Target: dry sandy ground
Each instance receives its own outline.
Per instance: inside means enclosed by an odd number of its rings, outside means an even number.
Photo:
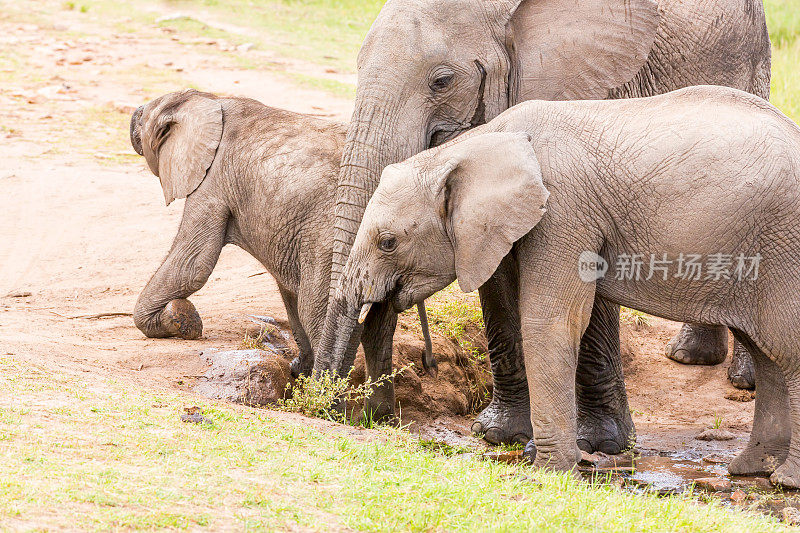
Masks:
[[[264,269],[239,248],[227,247],[206,287],[192,298],[205,323],[204,338],[195,341],[147,339],[135,328],[130,317],[80,318],[101,313],[130,313],[139,292],[168,250],[183,207],[179,200],[166,209],[158,182],[127,144],[127,112],[160,93],[180,89],[189,81],[204,90],[249,96],[271,105],[347,120],[352,102],[294,86],[277,72],[240,69],[231,58],[239,52],[216,43],[207,47],[181,44],[170,34],[151,27],[147,36],[116,35],[77,19],[75,13],[55,11],[50,23],[20,24],[0,19],[0,50],[13,50],[22,56],[22,64],[1,71],[7,82],[0,86],[0,205],[0,356],[11,355],[96,380],[113,375],[141,386],[187,388],[191,377],[205,370],[197,354],[205,348],[235,348],[244,336],[249,313],[286,318],[277,290],[269,276],[248,277]],[[740,447],[751,422],[753,404],[725,400],[723,394],[735,390],[725,382],[726,364],[705,368],[681,366],[662,357],[664,346],[678,326],[655,318],[649,326],[624,328],[628,389],[642,447],[658,450],[703,447],[691,437],[713,421],[715,414],[740,437],[726,446]],[[114,124],[84,118],[99,108]],[[470,419],[460,418],[446,423],[465,433]],[[64,31],[78,27],[90,37],[70,38]],[[280,60],[309,72],[316,67]],[[435,381],[424,379],[422,389],[436,387]]]

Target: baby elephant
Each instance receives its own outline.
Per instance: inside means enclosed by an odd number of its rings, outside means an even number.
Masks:
[[[202,320],[187,297],[200,289],[211,275],[224,244],[232,243],[244,249],[260,261],[277,282],[300,353],[292,370],[309,372],[313,365],[312,347],[320,334],[327,304],[330,276],[333,205],[338,171],[346,130],[343,125],[268,107],[252,99],[219,97],[189,89],[160,97],[135,111],[131,121],[131,142],[137,153],[144,156],[151,171],[159,176],[167,205],[177,198],[186,198],[182,221],[170,252],[139,297],[134,312],[135,325],[148,337],[177,336],[192,340],[202,335]]]
[[[648,99],[523,103],[459,138],[386,169],[363,218],[340,288],[353,316],[366,316],[372,303],[389,300],[397,309],[405,309],[457,279],[465,292],[482,286],[509,251],[518,265],[524,355],[530,394],[536,465],[562,470],[573,468],[580,454],[576,442],[575,372],[580,339],[588,324],[594,296],[672,320],[729,327],[755,360],[757,389],[754,424],[749,444],[728,467],[732,474],[771,473],[772,483],[800,488],[800,184],[800,128],[764,100],[730,88],[692,87]]]
[[[293,375],[310,374],[313,364],[313,349],[320,336],[326,311],[331,273],[334,201],[346,126],[270,107],[247,98],[223,98],[189,89],[160,97],[135,111],[130,123],[131,142],[137,153],[144,156],[151,171],[160,177],[167,205],[177,198],[186,198],[183,218],[169,254],[140,295],[134,311],[134,323],[147,337],[179,337],[196,340],[202,333],[202,321],[191,302],[185,299],[203,286],[213,270],[224,244],[233,243],[257,258],[277,282],[300,354],[292,364]],[[394,409],[393,388],[385,383],[367,400],[375,419],[391,417]],[[426,347],[422,365],[433,372],[437,365],[432,354],[424,308],[418,305]],[[370,377],[375,381],[391,368],[391,361],[366,361]]]

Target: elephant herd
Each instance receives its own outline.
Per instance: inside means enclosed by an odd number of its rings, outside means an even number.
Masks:
[[[736,387],[759,387],[751,443],[728,467],[733,474],[771,473],[773,483],[800,487],[800,443],[790,437],[800,422],[800,362],[792,359],[800,344],[793,327],[800,313],[800,279],[791,262],[800,252],[799,208],[800,129],[769,104],[771,49],[761,0],[453,0],[388,0],[368,33],[358,56],[358,85],[352,121],[346,126],[272,108],[249,99],[222,97],[190,90],[163,96],[138,109],[131,121],[131,142],[161,181],[166,201],[186,197],[183,218],[171,251],[138,299],[133,320],[147,336],[198,338],[203,322],[187,298],[205,284],[225,243],[237,244],[258,259],[276,279],[299,350],[293,371],[347,375],[362,344],[369,376],[376,380],[392,371],[392,341],[398,314],[458,279],[464,291],[479,290],[488,341],[494,388],[491,402],[471,428],[491,443],[522,442],[536,465],[569,470],[582,450],[619,453],[635,436],[623,380],[619,339],[619,305],[687,323],[668,347],[668,357],[687,364],[718,364],[726,357],[729,328],[736,340],[729,377]],[[394,387],[383,379],[365,406],[379,419],[394,416]]]

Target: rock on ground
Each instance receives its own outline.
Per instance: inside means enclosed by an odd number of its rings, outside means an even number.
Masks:
[[[264,406],[275,403],[284,396],[290,377],[289,363],[280,354],[270,351],[254,349],[225,351],[207,350],[201,354],[210,366],[204,377],[200,379],[195,387],[195,391],[202,395],[216,399],[220,399],[253,406]]]

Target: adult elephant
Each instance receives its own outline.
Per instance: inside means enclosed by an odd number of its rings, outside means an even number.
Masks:
[[[358,57],[358,89],[339,176],[331,293],[322,339],[316,354],[315,371],[348,371],[362,329],[333,294],[366,205],[377,186],[382,169],[489,120],[516,103],[531,99],[600,99],[651,96],[695,84],[726,85],[769,98],[771,49],[761,0],[461,0],[390,0],[383,8],[366,37]],[[493,400],[471,427],[491,442],[526,441],[532,436],[529,400],[521,351],[520,318],[516,311],[517,273],[509,256],[480,291],[494,381]],[[620,452],[634,434],[625,391],[619,353],[619,307],[597,297],[588,329],[581,343],[577,379],[579,446],[588,451]],[[686,326],[672,344],[672,357],[687,363],[717,363],[724,359],[727,346],[726,330]],[[365,320],[363,338],[369,367],[386,370],[391,364],[391,342],[397,318],[396,311],[385,304],[374,307]],[[388,385],[377,391],[372,404],[382,406],[380,414],[391,414],[394,403],[392,386]]]

